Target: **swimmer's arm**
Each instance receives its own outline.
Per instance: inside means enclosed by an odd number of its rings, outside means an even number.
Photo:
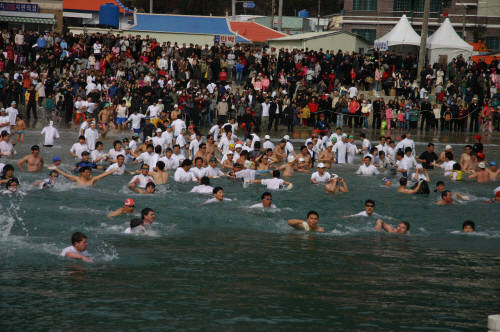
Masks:
[[[26,162],[29,157],[29,155],[26,156],[22,158],[22,159],[18,161],[17,165],[20,170],[20,171],[24,171],[24,169],[22,165]]]
[[[66,178],[71,181],[76,182],[78,181],[78,177],[70,174],[66,173],[58,168],[56,167],[53,169],[55,170],[60,174]]]
[[[300,230],[304,230],[303,222],[304,222],[303,220],[295,219],[292,219],[288,220],[288,225],[296,229]]]
[[[105,177],[110,175],[116,172],[117,171],[119,170],[117,169],[113,169],[113,170],[106,172],[103,173],[93,178],[92,179],[92,183],[94,183]]]
[[[122,212],[122,208],[120,208],[108,214],[107,217],[110,218],[115,217],[121,214]]]
[[[469,200],[461,194],[457,192],[456,191],[456,196],[461,199],[464,200]]]
[[[344,180],[343,178],[341,179],[340,180],[340,181],[342,185],[339,186],[339,191],[344,192],[349,192],[349,190],[347,184]]]
[[[414,194],[417,193],[420,188],[421,184],[422,184],[422,180],[418,182],[417,186],[413,189],[406,189],[404,193],[410,194]]]
[[[93,261],[92,259],[76,253],[72,252],[67,252],[65,256],[66,257],[73,259],[79,259],[81,260],[89,263],[93,263]]]
[[[468,176],[468,179],[473,179],[478,177],[479,173],[473,173],[473,174]]]
[[[429,182],[430,182],[430,177],[427,170],[425,169],[424,168],[424,173],[426,177],[426,181]]]
[[[44,163],[43,158],[40,158],[40,163],[38,169],[38,170],[42,170],[44,165]]]

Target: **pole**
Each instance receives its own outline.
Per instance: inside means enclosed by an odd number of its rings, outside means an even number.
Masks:
[[[274,29],[274,23],[275,7],[275,0],[272,0],[271,7],[272,5],[271,12],[271,29]]]
[[[425,0],[424,5],[424,15],[422,24],[421,39],[419,54],[418,68],[417,73],[417,82],[421,84],[421,73],[425,64],[426,46],[428,30],[428,23],[430,7],[430,0]]]
[[[278,31],[282,32],[282,16],[283,4],[283,0],[279,0],[278,11]]]
[[[232,19],[235,20],[236,18],[236,0],[232,0]]]
[[[152,15],[153,11],[153,0],[150,0],[150,12]]]
[[[320,21],[320,10],[321,0],[318,0],[318,5],[317,20],[317,24],[316,31],[319,31]]]

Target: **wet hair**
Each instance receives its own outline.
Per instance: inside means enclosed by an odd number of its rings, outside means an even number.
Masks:
[[[156,145],[158,146],[154,147],[154,152],[158,154],[161,154],[162,150],[162,149],[161,145]]]
[[[113,143],[113,147],[116,147],[117,144],[121,144],[122,142],[119,140],[115,140]]]
[[[54,174],[58,174],[59,173],[55,170],[51,170],[48,174],[49,178],[50,177]]]
[[[445,157],[450,160],[453,160],[453,153],[451,152],[445,152]]]
[[[223,188],[219,186],[218,186],[213,189],[213,193],[214,195],[218,193],[218,192],[222,190],[223,192]]]
[[[407,152],[412,152],[412,148],[410,147],[406,147],[404,151],[406,155]]]
[[[258,141],[257,140],[254,144],[254,149],[260,149],[261,147],[261,143]]]
[[[199,157],[195,158],[195,163],[199,160],[201,160],[203,163],[203,158]]]
[[[78,139],[81,140],[85,140],[85,136],[81,135],[80,135]]]
[[[80,167],[79,172],[79,173],[83,173],[87,170],[91,171],[92,170],[91,167],[87,166],[82,166],[84,167]]]
[[[407,185],[408,179],[405,177],[401,177],[399,181],[400,185],[405,186]]]
[[[265,198],[266,197],[271,196],[272,197],[271,193],[269,192],[264,192],[261,196],[261,200]]]
[[[278,170],[273,170],[272,175],[272,176],[276,178],[280,178],[280,171]]]
[[[165,163],[163,161],[159,161],[156,163],[156,167],[161,170],[164,170],[165,166]]]
[[[404,222],[400,222],[403,223],[406,227],[408,232],[410,229],[410,223],[405,221],[402,221]]]
[[[455,163],[453,166],[453,170],[457,170],[460,171],[461,169],[461,167],[459,163]]]
[[[448,190],[444,190],[441,194],[441,198],[443,198],[447,196],[449,194],[447,193],[451,193],[452,192]]]
[[[177,148],[175,147],[180,148],[180,145],[179,144],[175,144],[174,146],[173,144],[173,148]]]
[[[309,216],[314,215],[316,215],[319,219],[319,215],[318,212],[317,212],[313,210],[309,211],[307,214],[307,218],[309,218]]]
[[[146,147],[146,149],[149,149],[150,148],[154,150],[154,148],[153,144],[147,144]]]
[[[204,176],[200,179],[200,183],[203,185],[208,185],[210,184],[210,180],[209,177],[205,176]]]
[[[34,145],[31,147],[31,151],[36,151],[34,150],[39,151],[40,149],[40,147],[38,145]]]
[[[375,201],[374,201],[370,199],[369,199],[365,201],[364,205],[366,206],[368,204],[373,204],[371,205],[375,206]]]
[[[401,149],[397,151],[397,156],[404,157],[404,154],[402,150]]]
[[[97,141],[95,144],[95,149],[99,148],[97,147],[99,146],[103,146],[103,143],[101,141]]]
[[[183,160],[183,161],[181,165],[181,167],[190,166],[192,165],[192,161],[190,159],[187,159]]]
[[[16,177],[12,177],[14,178],[9,179],[6,183],[5,185],[7,189],[8,188],[14,183],[17,183],[15,184],[19,185],[19,181]]]
[[[14,171],[14,166],[11,164],[6,164],[3,169],[2,172],[2,176],[5,177],[6,173],[9,171]]]
[[[381,152],[380,150],[378,154],[379,156],[379,157],[383,155],[385,156],[385,153],[382,149]]]
[[[437,187],[441,185],[445,185],[446,184],[442,181],[438,181],[436,184],[436,188]]]
[[[89,156],[90,154],[88,151],[84,151],[80,154],[83,156]]]
[[[120,158],[124,158],[126,157],[122,154],[118,154],[120,155],[117,155],[116,159],[117,157],[117,159]]]
[[[156,185],[153,183],[155,182],[148,182],[145,187],[146,191],[149,187],[153,187],[154,190],[156,188]]]
[[[84,239],[87,239],[87,237],[84,233],[80,232],[75,232],[74,234],[73,232],[71,239],[71,243],[74,244],[80,242]]]
[[[466,145],[465,148],[469,148],[472,149],[472,146],[470,145]]]
[[[139,218],[134,218],[130,220],[130,228],[132,229],[141,225],[144,222]]]
[[[148,215],[150,212],[154,212],[153,209],[149,208],[145,208],[141,210],[141,220],[144,220],[144,217]]]
[[[474,222],[470,220],[465,220],[467,221],[464,221],[462,225],[462,229],[463,229],[467,226],[473,227],[472,228],[474,231],[475,229],[475,224]]]

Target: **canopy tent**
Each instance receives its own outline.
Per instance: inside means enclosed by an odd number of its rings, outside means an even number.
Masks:
[[[420,46],[420,37],[415,31],[412,27],[407,18],[404,14],[400,19],[398,23],[394,26],[392,30],[374,42],[374,48],[376,49],[387,50],[390,46],[392,50],[395,46],[400,49],[409,47],[412,48]]]
[[[427,46],[430,63],[442,62],[447,64],[453,58],[461,54],[467,59],[472,56],[473,50],[473,46],[464,41],[456,32],[448,18],[446,18],[439,28],[427,39]]]

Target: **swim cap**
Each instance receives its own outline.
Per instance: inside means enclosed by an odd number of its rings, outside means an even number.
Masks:
[[[486,168],[486,164],[484,162],[480,162],[478,165],[478,167],[483,169]]]
[[[497,165],[496,161],[491,161],[490,164],[490,166],[496,166]]]
[[[446,145],[445,148],[445,150],[452,150],[452,146],[450,145]]]
[[[61,158],[58,156],[54,156],[52,160],[53,164],[54,163],[58,161],[61,161]]]
[[[355,136],[351,135],[347,138],[352,139],[354,139],[354,137]]]
[[[135,206],[135,203],[133,199],[129,198],[128,197],[125,201],[125,204],[123,205],[128,206]]]

